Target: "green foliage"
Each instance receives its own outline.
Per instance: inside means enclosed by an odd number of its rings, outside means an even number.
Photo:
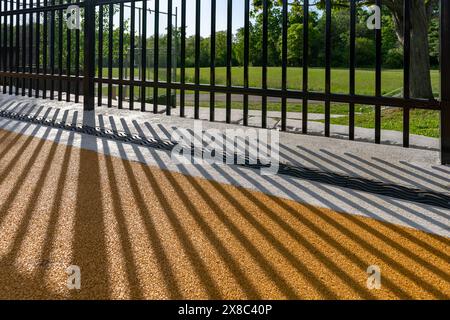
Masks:
[[[356,51],[358,52],[357,59],[357,66],[360,67],[373,67],[376,56],[375,51],[375,40],[369,38],[365,38],[359,37],[357,38],[356,39]]]
[[[287,43],[288,53],[288,66],[298,66],[303,64],[303,33],[304,31],[303,24],[300,23],[296,23],[288,27],[288,39]],[[279,47],[282,45],[280,38]]]
[[[331,37],[332,66],[338,68],[348,68],[350,35],[348,1],[337,1],[333,1]],[[288,67],[301,67],[303,63],[303,0],[289,0],[288,27]],[[382,44],[382,59],[384,68],[397,69],[403,67],[403,55],[402,46],[397,35],[393,16],[386,6],[383,13]],[[366,22],[370,12],[362,7],[357,7],[356,44],[357,66],[363,68],[373,68],[375,63],[375,56],[374,31],[367,28]],[[269,1],[268,14],[268,66],[281,66],[282,38],[282,0]],[[324,51],[325,41],[325,17],[320,11],[311,9],[309,16],[309,67],[323,67],[325,63]],[[250,26],[249,53],[250,66],[262,66],[262,0],[254,0]],[[429,33],[431,65],[436,68],[439,64],[439,22],[438,15],[434,15],[431,20]],[[244,62],[244,29],[240,28],[233,36],[232,43],[232,66],[242,66]],[[216,50],[215,63],[217,67],[226,66],[227,49],[227,36],[226,31],[217,31],[216,36]],[[201,38],[200,51],[200,67],[209,67],[211,59],[211,38]],[[108,57],[109,37],[108,31],[109,23],[109,6],[103,6],[103,40],[104,66]],[[195,63],[195,36],[191,36],[186,39],[186,67],[193,67]],[[116,23],[113,30],[113,66],[117,68],[118,62],[119,38],[119,28]],[[124,22],[124,52],[128,57],[130,45],[130,19]],[[174,37],[173,41],[175,50],[180,47],[180,29],[174,29]],[[65,47],[67,42],[67,30],[63,28],[63,41],[64,45],[63,60],[66,60],[67,51]],[[165,49],[167,41],[166,36],[162,33],[159,37],[161,52]],[[153,50],[154,36],[147,38],[147,46],[148,50]],[[81,61],[83,61],[83,31],[81,31],[80,46]],[[119,5],[113,5],[114,14],[118,14]],[[140,39],[136,36],[135,42],[138,49]],[[318,8],[323,10],[323,3],[319,0]],[[182,61],[177,53],[177,65]],[[96,24],[99,25],[99,16],[97,11]],[[72,32],[72,44],[75,40],[75,33]],[[58,15],[56,15],[56,27],[58,27]],[[136,59],[138,62],[139,52]],[[97,40],[99,35],[97,30]]]
[[[332,66],[337,68],[349,66],[349,49],[350,39],[349,28],[350,20],[348,7],[345,1],[334,1],[332,12],[331,44],[332,60]],[[299,67],[303,66],[303,0],[289,1],[288,28],[288,39],[287,43],[288,55],[288,66]],[[371,13],[364,7],[357,7],[356,45],[357,67],[372,68],[375,64],[375,41],[374,31],[367,28],[366,21]],[[382,44],[382,59],[384,68],[401,68],[403,64],[403,55],[402,46],[396,33],[394,19],[389,9],[385,8],[383,13]],[[268,66],[281,66],[282,38],[282,0],[269,1],[268,12]],[[316,10],[311,10],[309,20],[309,67],[323,67],[325,63],[325,16]],[[252,17],[249,30],[249,60],[251,66],[262,66],[262,29],[263,21],[261,0],[253,0]],[[233,66],[242,66],[244,62],[244,28],[240,28],[233,37],[232,54]],[[439,20],[435,17],[432,21],[430,31],[430,57],[433,66],[438,66],[439,42]],[[226,32],[221,31],[216,34],[216,67],[226,66],[226,57],[227,51]],[[210,48],[211,42],[209,38],[201,38],[200,67],[209,67],[210,59]],[[195,54],[195,37],[191,36],[186,41],[186,67],[193,67]],[[321,8],[321,2],[317,7]]]
[[[349,51],[350,37],[348,1],[333,1],[331,37],[332,67],[339,68],[347,68],[349,63]],[[303,63],[303,1],[297,0],[290,0],[288,18],[288,67],[301,67]],[[357,66],[361,68],[372,68],[375,64],[375,52],[374,31],[367,28],[366,21],[371,13],[363,7],[357,7],[356,46]],[[402,46],[396,33],[394,19],[386,7],[383,13],[382,46],[382,55],[383,67],[395,69],[403,67],[403,57]],[[282,38],[282,0],[277,0],[269,1],[268,12],[268,66],[281,66]],[[325,63],[325,16],[317,10],[310,10],[309,21],[309,67],[323,67]],[[261,0],[254,0],[249,29],[249,62],[251,66],[262,66],[262,29],[263,21]],[[233,36],[232,43],[232,66],[242,66],[244,62],[244,28],[240,28]],[[439,53],[439,18],[433,17],[430,28],[430,59],[434,67],[438,65]],[[216,45],[215,66],[220,67],[226,66],[227,50],[227,31],[217,31],[216,36]],[[200,67],[209,67],[211,60],[211,38],[202,36],[200,46]],[[186,40],[186,67],[195,67],[195,36],[189,36]],[[108,51],[108,7],[104,6],[104,33],[103,50],[106,60]],[[113,32],[113,64],[117,67],[119,30],[117,26]],[[130,33],[130,21],[126,20],[124,28],[124,52],[129,53]],[[180,42],[180,29],[174,29],[174,48],[179,48]],[[165,49],[167,41],[166,36],[162,33],[159,37],[161,51]],[[152,50],[154,40],[153,36],[147,39],[147,47]],[[177,59],[177,66],[181,63],[179,53]],[[322,3],[318,1],[318,8],[323,9]],[[114,10],[117,11],[118,7],[114,5]],[[134,40],[138,43],[139,37]]]
[[[439,19],[436,18],[431,20],[430,28],[429,32],[430,46],[430,61],[432,66],[437,67],[439,66],[440,48],[440,28]]]
[[[384,65],[388,68],[390,68],[399,69],[403,67],[403,49],[399,47],[395,47],[388,50],[388,52],[384,54]]]

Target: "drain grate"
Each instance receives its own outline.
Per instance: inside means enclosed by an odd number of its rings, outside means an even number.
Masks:
[[[321,183],[351,189],[413,202],[435,206],[450,209],[450,195],[442,193],[414,188],[382,182],[365,178],[355,177],[298,166],[293,166],[286,164],[280,164],[279,173],[284,175]],[[0,111],[0,117],[35,124],[46,126],[108,139],[162,150],[171,151],[176,144],[167,140],[149,138],[108,129],[77,124],[71,124],[53,120],[46,119],[42,117],[36,117],[31,115],[5,111]],[[247,155],[243,166],[255,169],[260,169],[266,166],[259,164],[251,164]]]
[[[404,200],[450,209],[450,195],[442,193],[403,186],[374,180],[364,178],[348,176],[335,173],[316,170],[308,168],[294,167],[287,165],[281,165],[279,173],[307,180],[351,189],[394,198]]]

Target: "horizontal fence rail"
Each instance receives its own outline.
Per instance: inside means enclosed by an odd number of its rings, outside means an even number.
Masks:
[[[403,92],[402,96],[391,97],[382,95],[382,65],[383,35],[380,28],[373,29],[375,60],[375,82],[373,96],[357,94],[357,35],[358,9],[363,1],[349,0],[342,10],[347,10],[349,17],[348,68],[348,93],[335,93],[332,89],[333,42],[332,33],[333,28],[332,11],[337,2],[332,0],[316,1],[303,0],[299,2],[302,12],[302,69],[297,76],[303,81],[298,89],[288,87],[288,71],[289,13],[293,4],[287,0],[280,1],[281,19],[281,81],[280,88],[270,88],[268,84],[270,60],[269,51],[271,0],[260,0],[261,33],[261,86],[250,87],[251,32],[254,4],[252,0],[235,1],[226,0],[226,12],[218,12],[218,0],[167,0],[163,2],[159,0],[87,0],[83,1],[43,0],[0,0],[0,83],[4,93],[78,102],[82,99],[86,110],[93,110],[96,105],[112,108],[116,99],[118,108],[159,113],[162,106],[168,116],[177,108],[179,116],[186,117],[186,92],[193,92],[193,117],[199,120],[201,107],[200,95],[205,92],[209,97],[209,121],[217,121],[216,94],[224,94],[225,123],[232,123],[232,95],[242,95],[242,123],[249,126],[249,97],[261,97],[261,127],[268,127],[268,98],[280,99],[280,130],[288,131],[288,99],[297,99],[302,102],[302,133],[307,134],[311,101],[324,103],[324,136],[332,136],[331,115],[333,103],[348,104],[348,134],[350,141],[355,139],[356,105],[374,106],[374,139],[377,144],[382,142],[382,107],[394,107],[403,109],[403,146],[410,147],[410,112],[412,108],[441,111],[441,131],[442,163],[450,163],[450,58],[450,10],[448,1],[440,0],[441,32],[441,99],[419,99],[411,96],[411,63],[413,16],[412,1],[403,1]],[[311,91],[310,72],[310,22],[311,14],[317,14],[317,2],[325,19],[323,39],[324,75],[324,92]],[[233,11],[236,4],[243,7],[243,86],[233,85]],[[217,75],[218,14],[226,26],[225,84],[218,84]],[[209,83],[201,83],[201,51],[204,16],[210,16],[209,53]],[[81,13],[81,29],[71,30],[66,27],[67,8],[77,4]],[[192,57],[187,56],[187,21],[196,21],[189,27],[195,40]],[[187,58],[193,61],[193,82],[187,80]],[[387,6],[382,0],[374,0],[375,4],[383,11]],[[202,12],[204,1],[209,3],[210,12]],[[196,17],[187,17],[187,8]]]

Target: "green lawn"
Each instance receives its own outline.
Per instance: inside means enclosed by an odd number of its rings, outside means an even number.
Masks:
[[[396,93],[401,93],[401,89],[403,85],[403,72],[400,70],[386,70],[382,72],[382,93],[385,95],[392,95]],[[356,70],[356,94],[371,95],[375,94],[375,72],[372,70]],[[333,69],[331,73],[331,84],[332,92],[337,93],[349,93],[349,74],[348,70],[342,69]],[[311,91],[325,91],[325,71],[321,68],[311,68],[309,71],[309,87]],[[288,68],[287,75],[288,89],[300,90],[302,87],[302,68]],[[281,68],[275,67],[268,67],[268,88],[281,88]],[[249,70],[249,81],[251,87],[261,87],[262,69],[259,67],[251,67]],[[244,77],[242,66],[232,68],[232,84],[238,86],[242,86]],[[216,83],[222,85],[226,85],[226,68],[216,68]],[[209,68],[202,68],[200,71],[200,83],[209,83]],[[438,92],[439,84],[439,71],[432,71],[432,81],[435,92]],[[194,69],[190,68],[186,70],[187,82],[194,82]]]
[[[403,70],[383,70],[382,75],[382,94],[390,96],[401,93],[403,84]],[[358,69],[356,72],[356,93],[363,95],[375,95],[375,72],[372,70]],[[348,93],[349,89],[349,73],[347,69],[332,69],[331,74],[332,77],[331,86],[333,93]],[[309,68],[309,89],[313,91],[323,92],[325,88],[325,72],[323,68]],[[287,83],[289,89],[298,90],[302,89],[302,68],[288,68],[287,75]],[[281,68],[277,67],[268,67],[268,84],[269,88],[281,88]],[[261,87],[262,71],[262,67],[249,67],[249,81],[251,87]],[[242,67],[234,67],[232,70],[232,84],[236,86],[243,86],[244,75]],[[221,85],[226,85],[226,68],[219,66],[216,70],[216,84]],[[210,83],[210,68],[200,68],[200,82],[205,85]],[[439,89],[439,71],[434,70],[431,72],[433,88],[437,96]],[[186,68],[186,81],[192,83],[195,81],[195,68]],[[149,80],[153,80],[153,70],[148,68],[147,77]],[[160,80],[165,81],[165,69],[161,69],[159,73],[160,75]],[[113,77],[118,77],[118,68],[113,68]],[[177,69],[177,79],[179,79],[180,69]],[[139,75],[139,70],[135,69],[135,75]],[[104,77],[107,73],[106,67],[103,72]]]
[[[439,137],[439,112],[423,110],[411,110],[411,133],[433,137]],[[382,94],[388,96],[401,95],[403,83],[403,70],[382,70]],[[371,70],[364,70],[358,69],[356,73],[356,93],[363,95],[374,95],[375,81],[375,72]],[[391,109],[383,110],[382,129],[401,131],[403,126],[402,121],[402,109]],[[349,73],[347,69],[332,69],[332,93],[348,93]],[[357,106],[355,121],[357,127],[374,128],[374,111],[372,106]],[[309,73],[309,86],[311,91],[323,92],[325,88],[325,72],[323,68],[310,68]],[[288,89],[298,90],[302,89],[302,68],[288,68]],[[281,88],[281,67],[268,67],[268,88]],[[261,87],[262,67],[249,67],[249,79],[251,87]],[[232,72],[232,84],[236,86],[243,86],[243,67],[233,67]],[[216,85],[226,85],[226,68],[219,66],[216,70]],[[348,115],[348,106],[344,104],[332,104],[332,114]],[[210,84],[210,68],[200,68],[200,83],[205,84]],[[437,97],[439,92],[439,72],[435,70],[431,72],[433,89]],[[323,104],[316,104],[312,103],[307,110],[312,113],[324,113]],[[186,82],[194,83],[195,68],[186,68]],[[288,103],[288,111],[300,112],[302,108],[301,103]],[[332,124],[348,125],[348,116],[332,119]],[[279,111],[281,107],[279,103],[268,102],[268,110]],[[232,109],[243,109],[243,102],[232,102]],[[261,108],[260,104],[252,101],[249,105],[250,109],[257,110]],[[222,101],[216,101],[216,108],[224,108],[226,104]],[[160,69],[160,80],[165,81],[165,69]],[[153,70],[149,69],[147,79],[153,79]],[[209,107],[209,102],[201,102],[201,107]],[[113,69],[113,76],[118,77],[118,69]],[[177,79],[179,79],[180,69],[177,69]],[[135,75],[140,74],[136,68]],[[107,68],[103,74],[107,75]],[[160,91],[165,95],[165,90]],[[147,93],[151,95],[151,90]]]
[[[438,111],[422,110],[411,110],[410,115],[410,130],[411,134],[414,134],[438,138],[440,135],[440,115]],[[391,109],[386,109],[382,111],[382,129],[387,130],[403,131],[403,111],[393,108]],[[375,114],[373,108],[369,110],[365,109],[366,111],[355,116],[355,124],[357,127],[370,128],[375,128]],[[349,121],[348,116],[340,118],[335,118],[331,119],[331,124],[348,125]]]

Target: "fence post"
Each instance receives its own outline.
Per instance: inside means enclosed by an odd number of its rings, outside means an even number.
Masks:
[[[84,110],[87,111],[94,110],[95,100],[95,86],[94,82],[95,72],[95,0],[85,0],[85,12],[84,35],[84,71],[83,86],[84,106]]]
[[[446,0],[441,0],[441,44],[440,60],[441,68],[440,73],[441,71],[441,160],[442,164],[450,164],[450,58],[450,1]]]

